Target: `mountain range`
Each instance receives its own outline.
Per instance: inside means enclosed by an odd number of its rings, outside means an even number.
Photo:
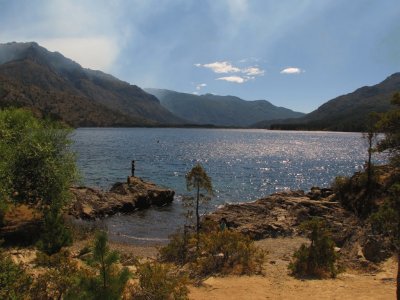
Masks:
[[[276,106],[265,100],[247,101],[234,96],[220,96],[211,94],[197,95],[186,93],[182,93],[164,89],[147,88],[146,91],[156,96],[162,105],[177,116],[188,121],[193,124],[210,124],[218,126],[226,126],[247,127],[256,122],[268,119],[272,120],[284,118],[296,118],[305,115],[299,112],[295,112],[286,108]]]
[[[60,119],[73,126],[149,126],[179,124],[186,123],[161,106],[156,97],[147,93],[138,87],[125,82],[102,72],[83,68],[78,64],[57,52],[51,52],[33,42],[28,43],[14,43],[0,44],[0,106],[16,106],[29,107],[45,115]]]
[[[394,93],[400,91],[400,73],[395,73],[376,85],[362,87],[351,93],[337,97],[327,102],[314,111],[305,115],[286,108],[276,106],[265,100],[246,101],[234,96],[220,96],[211,94],[197,95],[159,89],[142,89],[100,71],[83,68],[77,63],[57,52],[51,52],[34,42],[24,43],[13,43],[0,44],[0,107],[26,107],[41,115],[61,120],[75,127],[90,126],[187,126],[191,125],[200,126],[204,125],[277,129],[350,131],[364,131],[370,112],[384,112],[392,108],[390,101]]]
[[[272,121],[268,120],[253,124],[252,127],[259,128],[280,129],[303,130],[318,130],[341,131],[365,131],[369,116],[371,112],[385,112],[392,108],[390,101],[395,93],[400,91],[400,73],[394,73],[383,81],[373,86],[365,86],[358,89],[351,93],[337,97],[325,103],[312,112],[300,118],[295,119],[277,120]]]

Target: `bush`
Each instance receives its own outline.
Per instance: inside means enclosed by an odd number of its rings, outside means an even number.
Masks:
[[[315,218],[302,224],[302,228],[309,231],[308,237],[310,238],[311,242],[310,246],[303,244],[293,255],[294,260],[289,264],[289,268],[292,272],[293,275],[302,276],[314,276],[319,278],[329,276],[334,277],[338,274],[338,270],[335,264],[337,259],[337,255],[334,249],[335,245],[330,236],[329,232],[326,228],[324,222]]]
[[[265,254],[255,246],[253,241],[248,237],[238,232],[227,230],[200,234],[200,253],[193,265],[196,273],[201,276],[205,276],[217,273],[222,274],[234,274],[239,275],[248,274],[261,273]]]
[[[24,269],[20,266],[16,264],[12,261],[10,257],[1,252],[0,253],[0,299],[11,299],[15,300],[22,299],[26,299],[30,288],[31,282],[30,277],[26,274]]]
[[[178,233],[172,236],[169,244],[160,250],[161,260],[182,264],[190,263],[191,277],[201,277],[213,274],[249,274],[260,273],[262,270],[262,265],[264,261],[264,253],[256,247],[250,238],[240,233],[228,230],[221,231],[212,231],[202,232],[199,237],[199,249],[196,251],[197,243],[197,239],[195,234],[191,233],[185,238],[182,233]]]
[[[334,181],[332,184],[332,189],[336,195],[342,195],[350,191],[350,178],[346,176],[339,176],[335,177]]]
[[[48,270],[44,273],[39,275],[32,287],[31,292],[31,297],[34,299],[65,299],[69,293],[78,289],[79,283],[80,271],[77,265],[77,263],[72,260],[68,251],[63,251],[50,256],[44,253],[40,253],[37,255],[36,264],[48,268]]]
[[[186,287],[187,279],[183,276],[174,270],[172,266],[155,262],[146,262],[137,266],[137,271],[138,283],[134,286],[133,293],[133,299],[150,299],[154,300],[175,299],[175,300],[182,299],[188,299],[188,288]]]
[[[60,251],[62,247],[68,246],[72,244],[72,238],[71,233],[69,229],[65,227],[61,209],[52,207],[46,211],[44,217],[44,229],[41,236],[38,246],[39,249],[49,255],[54,254]]]
[[[130,273],[127,268],[120,268],[116,265],[119,261],[119,254],[115,251],[110,251],[108,244],[108,238],[106,232],[101,231],[96,234],[96,236],[92,251],[92,258],[88,260],[88,264],[96,271],[96,274],[90,274],[90,272],[84,276],[80,276],[79,288],[77,290],[69,292],[68,299],[105,299],[109,300],[116,299],[120,299],[124,291],[126,283],[130,277]]]
[[[188,261],[189,239],[194,235],[187,232],[183,232],[179,231],[169,237],[170,240],[168,244],[159,250],[161,260],[169,262],[173,262],[182,265]]]

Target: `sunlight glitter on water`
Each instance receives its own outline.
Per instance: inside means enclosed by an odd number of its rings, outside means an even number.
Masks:
[[[227,202],[244,202],[256,199],[277,191],[292,189],[296,190],[301,189],[307,190],[312,186],[328,187],[337,175],[350,175],[361,169],[367,156],[366,144],[359,133],[305,132],[290,132],[259,130],[140,128],[82,128],[75,131],[73,147],[78,156],[78,165],[83,174],[84,184],[108,189],[115,181],[125,181],[130,172],[130,161],[136,159],[136,175],[175,190],[178,196],[187,194],[185,182],[185,175],[195,163],[200,162],[212,179],[215,194],[208,211]],[[160,220],[169,219],[163,226],[173,227],[180,223],[182,210],[178,200],[171,208],[147,213],[148,217],[123,216],[113,222],[120,235],[142,236],[136,232],[131,232],[136,225],[136,230],[144,234],[152,228],[155,219]],[[385,159],[377,156],[376,160],[381,162]],[[165,235],[166,230],[157,230]]]

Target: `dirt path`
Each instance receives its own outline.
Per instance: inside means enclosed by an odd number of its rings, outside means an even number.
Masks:
[[[190,299],[225,299],[231,300],[240,299],[337,299],[343,300],[348,299],[395,299],[395,287],[396,263],[392,258],[382,265],[381,271],[375,274],[360,274],[356,272],[348,271],[339,275],[336,279],[316,280],[302,280],[296,279],[288,275],[287,266],[294,250],[298,248],[306,240],[302,238],[278,238],[276,239],[268,239],[257,242],[258,246],[268,251],[267,259],[265,265],[265,276],[250,276],[217,278],[213,277],[207,279],[202,287],[190,287]]]

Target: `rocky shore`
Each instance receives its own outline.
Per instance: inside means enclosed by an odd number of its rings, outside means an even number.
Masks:
[[[147,208],[153,205],[160,206],[166,205],[172,202],[174,197],[175,191],[160,187],[151,182],[148,182],[138,177],[130,176],[125,183],[118,182],[113,185],[110,191],[104,191],[97,189],[86,187],[75,187],[71,188],[73,199],[71,205],[68,210],[68,214],[76,218],[91,220],[108,216],[118,213],[129,213],[139,209]]]
[[[335,201],[335,196],[330,189],[320,189],[315,187],[307,194],[303,191],[295,191],[276,193],[250,203],[234,204],[229,204],[206,216],[205,218],[219,223],[223,218],[231,230],[236,230],[257,240],[268,238],[304,236],[299,226],[302,222],[317,216],[326,221],[328,227],[337,246],[337,250],[342,254],[342,258],[357,266],[369,266],[376,262],[380,262],[391,256],[390,243],[381,236],[375,235],[368,226],[351,212],[343,208],[340,202]]]

